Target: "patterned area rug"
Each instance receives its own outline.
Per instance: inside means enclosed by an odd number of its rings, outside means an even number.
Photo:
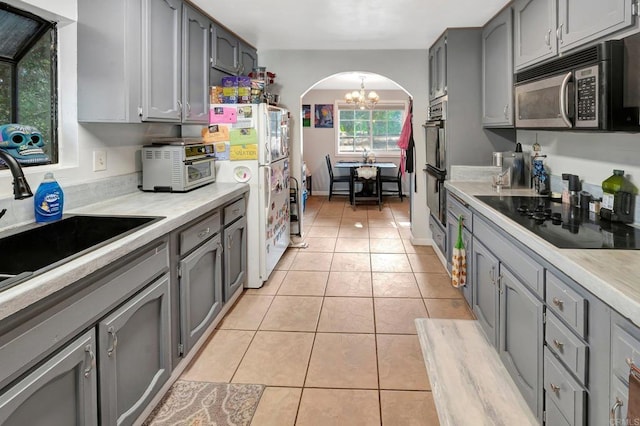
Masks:
[[[249,425],[264,390],[264,385],[218,383],[178,380],[173,385],[142,426],[224,426]]]

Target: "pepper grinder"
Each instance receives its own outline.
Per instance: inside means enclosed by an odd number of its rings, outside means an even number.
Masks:
[[[579,196],[581,189],[581,185],[580,180],[578,175],[569,174],[568,177],[569,202],[571,207],[579,207]]]

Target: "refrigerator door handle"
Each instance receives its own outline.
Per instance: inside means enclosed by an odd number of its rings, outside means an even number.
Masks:
[[[265,165],[265,177],[266,181],[265,184],[265,188],[267,196],[266,198],[267,202],[266,206],[264,206],[266,211],[268,212],[271,205],[271,192],[272,194],[271,185],[271,181],[272,169],[270,165]]]
[[[264,109],[264,124],[266,128],[265,133],[266,137],[264,142],[265,155],[265,159],[264,164],[269,164],[272,162],[271,151],[271,130],[269,112],[268,107]]]

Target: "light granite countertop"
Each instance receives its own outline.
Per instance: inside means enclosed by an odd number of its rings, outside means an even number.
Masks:
[[[487,182],[446,181],[446,188],[507,233],[521,242],[582,286],[640,327],[640,250],[574,249],[559,249],[477,199],[475,196],[486,195],[502,195],[506,196],[523,195],[536,195],[531,189],[501,189],[499,193]]]
[[[0,292],[0,321],[26,308],[90,274],[181,226],[218,207],[236,198],[249,190],[248,184],[221,183],[217,182],[186,193],[165,193],[135,192],[65,212],[66,215],[80,214],[109,215],[160,216],[165,217],[141,229],[100,247],[63,265],[29,279],[10,288]]]

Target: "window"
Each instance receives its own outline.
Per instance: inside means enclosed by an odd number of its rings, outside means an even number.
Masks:
[[[400,150],[397,145],[403,124],[406,106],[404,102],[379,104],[372,110],[366,110],[354,109],[353,105],[343,104],[337,105],[339,119],[338,136],[338,154],[360,153],[366,151],[371,151],[379,153],[399,153]]]
[[[48,162],[56,163],[58,159],[57,138],[57,36],[55,23],[47,21],[35,15],[12,7],[4,3],[0,3],[0,125],[15,123],[22,125],[35,127],[40,133],[45,145],[40,147],[48,158]],[[16,157],[22,166],[44,164],[43,155],[32,155],[20,155]],[[29,139],[27,134],[25,141],[36,141],[40,137],[34,136]],[[17,152],[24,153],[26,146],[17,147]],[[6,132],[3,138],[8,139]]]

